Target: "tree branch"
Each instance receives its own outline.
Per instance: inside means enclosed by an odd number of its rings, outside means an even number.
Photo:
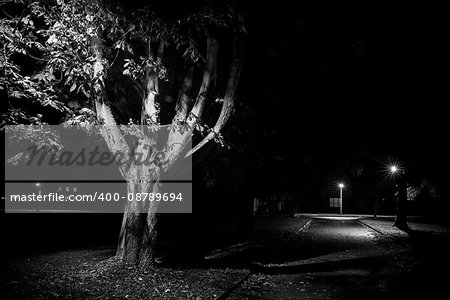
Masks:
[[[128,161],[129,148],[120,131],[115,120],[110,107],[106,102],[106,93],[103,82],[104,82],[103,77],[105,73],[104,67],[102,63],[101,39],[97,37],[93,37],[92,42],[92,49],[95,56],[95,60],[93,69],[94,87],[93,85],[95,107],[97,115],[97,118],[103,118],[105,126],[101,126],[101,132],[110,151],[123,154],[124,158],[124,161]],[[119,169],[126,180],[127,178],[127,172],[124,168],[128,166],[119,165]]]
[[[10,15],[2,8],[0,8],[5,15],[10,19],[13,19],[14,17]],[[0,5],[4,3],[5,2],[0,2]],[[8,2],[7,0],[6,4]]]
[[[145,96],[143,100],[141,115],[141,124],[145,124],[147,120],[147,117],[149,117],[151,123],[157,125],[155,124],[159,124],[159,106],[156,101],[156,97],[159,92],[159,84],[158,75],[155,71],[150,69],[150,67],[147,67],[146,74],[146,87]],[[165,43],[161,40],[156,59],[157,64],[161,64],[164,52]],[[149,39],[148,46],[148,58],[152,59],[151,45]]]
[[[193,76],[195,67],[193,64],[189,69],[183,81],[182,88],[181,86],[180,91],[177,103],[175,110],[176,110],[176,114],[173,120],[173,122],[183,122],[185,121],[187,117],[189,104],[190,100],[190,92],[192,88],[193,80]]]
[[[165,45],[164,41],[160,41],[159,49],[158,50],[157,57],[156,61],[158,66],[161,66],[162,64],[163,54],[164,56]],[[159,78],[157,74],[155,82],[155,90],[158,95],[159,93]]]
[[[202,82],[195,104],[191,111],[190,117],[188,118],[187,123],[174,122],[171,127],[167,142],[164,151],[167,157],[166,164],[162,167],[165,171],[169,169],[182,154],[188,142],[191,138],[193,128],[202,114],[206,101],[206,97],[210,88],[212,78],[215,76],[217,63],[218,43],[217,39],[209,37],[207,39],[207,55],[205,68]]]
[[[141,84],[138,80],[134,79],[130,76],[128,78],[130,79],[138,90],[141,96],[143,97],[145,94],[145,92],[142,86],[142,82]]]
[[[200,119],[205,106],[207,95],[209,91],[212,79],[216,73],[218,47],[219,47],[217,39],[209,37],[207,39],[207,51],[206,64],[203,77],[202,83],[200,88],[198,94],[196,101],[192,109],[188,123],[192,128],[196,123],[199,118]]]
[[[49,59],[39,58],[33,55],[25,48],[25,50],[27,54],[27,55],[36,60],[45,62],[49,62]]]
[[[28,3],[22,11],[18,21],[15,25],[15,26],[13,30],[13,35],[14,35],[19,25],[23,18],[23,16],[25,12],[26,8],[27,9],[29,5]]]
[[[219,133],[225,125],[233,113],[235,105],[235,97],[238,84],[240,77],[242,66],[242,47],[241,42],[237,39],[235,39],[233,47],[233,57],[226,89],[221,111],[218,119],[215,125],[205,138],[190,151],[185,155],[188,156],[194,153],[219,134]]]

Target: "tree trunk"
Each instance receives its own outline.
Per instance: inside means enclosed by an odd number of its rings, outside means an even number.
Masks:
[[[157,216],[156,211],[158,202],[154,201],[146,201],[149,207],[141,207],[142,203],[138,201],[127,201],[119,237],[119,243],[117,251],[117,255],[125,260],[125,262],[136,265],[140,267],[146,267],[152,265],[154,260],[154,255],[157,238]],[[136,182],[131,181],[127,185],[127,193],[133,195],[144,192],[157,192],[158,188],[158,183]],[[143,211],[147,211],[145,214]]]
[[[199,91],[190,113],[188,113],[189,99],[193,78],[193,67],[188,73],[181,91],[175,119],[170,128],[169,134],[163,151],[168,159],[165,164],[150,170],[135,164],[127,167],[119,166],[120,171],[127,182],[127,191],[129,196],[135,196],[141,193],[158,192],[159,186],[158,178],[161,172],[167,172],[175,162],[182,154],[191,137],[193,129],[201,118],[213,79],[215,79],[217,66],[218,42],[215,38],[208,36],[207,41],[207,55],[203,78]],[[159,201],[131,201],[127,200],[120,233],[117,254],[127,263],[145,267],[153,264],[155,256],[155,248],[157,240],[157,208]],[[95,56],[95,61],[93,67],[94,74],[93,87],[93,96],[97,117],[103,120],[107,128],[103,129],[102,134],[110,150],[126,154],[131,153],[125,139],[122,135],[112,114],[110,106],[106,100],[106,94],[104,82],[106,71],[103,62],[103,57],[101,41],[98,37],[92,36],[92,50]],[[159,125],[159,105],[156,98],[158,93],[158,74],[149,68],[146,71],[145,87],[137,84],[144,97],[142,103],[141,124]],[[233,59],[221,113],[214,129],[214,134],[218,134],[230,117],[234,110],[234,100],[241,69],[241,59],[238,43],[235,43]],[[140,152],[144,151],[144,144],[155,145],[157,141],[145,136],[145,143],[138,146],[136,150]],[[161,41],[157,57],[157,63],[161,64],[165,44]],[[147,47],[148,57],[152,57],[151,47],[149,38]],[[194,149],[197,150],[206,143],[208,139]]]
[[[374,210],[374,218],[378,218],[377,217],[379,206],[379,198],[376,194],[374,197],[375,197]]]
[[[397,187],[396,196],[397,203],[396,218],[394,223],[394,227],[395,226],[400,229],[405,230],[409,229],[407,222],[407,214],[406,210],[407,198],[406,183],[404,178],[399,178],[396,187]]]

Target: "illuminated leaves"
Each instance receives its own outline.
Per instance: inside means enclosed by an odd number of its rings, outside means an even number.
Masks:
[[[105,89],[107,84],[125,75],[130,78],[141,94],[145,89],[150,73],[162,81],[177,80],[184,63],[193,64],[202,69],[204,58],[199,48],[204,48],[204,36],[199,34],[197,20],[202,27],[213,26],[223,28],[231,28],[237,19],[235,12],[206,10],[189,18],[173,22],[169,22],[159,17],[151,6],[131,12],[131,16],[121,12],[120,8],[108,6],[108,2],[84,0],[68,0],[46,5],[41,1],[12,4],[17,6],[0,19],[0,45],[4,45],[0,58],[0,66],[4,71],[5,76],[0,78],[0,89],[8,91],[9,101],[26,100],[32,102],[35,115],[43,107],[47,113],[49,109],[71,115],[70,102],[78,102],[84,105],[94,99],[96,90]],[[94,41],[100,45],[103,58],[99,61],[93,50]],[[166,50],[163,59],[157,59],[158,47],[162,44]],[[68,119],[68,115],[60,118]]]
[[[119,49],[123,51],[126,51],[132,54],[133,54],[133,50],[129,43],[128,43],[124,40],[119,40],[114,44],[113,48],[115,49]]]

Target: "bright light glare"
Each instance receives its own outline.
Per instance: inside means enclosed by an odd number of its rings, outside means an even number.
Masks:
[[[339,183],[338,186],[340,188],[344,188],[344,184],[343,183]]]
[[[384,173],[385,179],[394,180],[405,175],[406,165],[399,160],[394,158],[387,158],[386,161],[382,162],[381,161],[382,167],[383,168],[379,171],[383,173]]]
[[[38,187],[40,186],[40,183],[36,183],[35,186]]]

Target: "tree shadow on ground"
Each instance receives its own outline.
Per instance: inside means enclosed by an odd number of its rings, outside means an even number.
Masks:
[[[310,234],[306,235],[299,234],[299,220],[284,218],[282,222],[276,218],[265,218],[259,221],[253,232],[243,235],[232,235],[218,234],[193,238],[185,235],[181,241],[173,241],[160,249],[161,255],[156,259],[159,266],[181,269],[196,268],[231,268],[240,269],[245,268],[250,269],[255,268],[255,263],[266,264],[286,264],[293,262],[311,259],[327,255],[332,255],[346,251],[359,250],[363,251],[372,245],[358,235],[350,234],[341,231],[358,229],[360,225],[350,221],[345,229],[330,235],[320,236]],[[316,219],[314,226],[319,226],[321,221]],[[331,264],[329,268],[336,268],[337,264]],[[349,261],[344,264],[353,264],[353,261]],[[216,241],[219,237],[220,242]]]

